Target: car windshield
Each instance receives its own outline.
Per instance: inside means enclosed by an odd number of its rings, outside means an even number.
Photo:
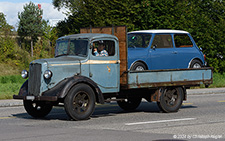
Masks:
[[[132,33],[128,34],[128,47],[133,47],[137,48],[136,47],[140,48],[144,48],[148,47],[151,37],[151,34],[139,33]]]
[[[85,57],[87,56],[87,52],[88,40],[80,40],[82,39],[76,40],[77,39],[73,40],[61,40],[57,41],[56,45],[56,49],[55,54],[56,57],[66,55],[73,55]]]

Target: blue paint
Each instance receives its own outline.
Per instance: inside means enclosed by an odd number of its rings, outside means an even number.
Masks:
[[[176,69],[189,68],[190,62],[194,59],[200,59],[203,65],[205,64],[204,57],[203,53],[200,51],[193,39],[189,33],[184,31],[170,30],[146,30],[148,31],[144,31],[132,32],[128,33],[128,68],[131,68],[132,64],[133,64],[138,61],[142,61],[142,62],[146,63],[147,66],[149,70],[170,69]],[[156,36],[157,35],[170,35],[172,41],[171,44],[172,48],[153,48],[153,41]],[[176,47],[174,40],[174,36],[179,34],[183,34],[188,36],[193,45],[193,47]],[[135,35],[139,36],[142,35],[146,35],[151,36],[151,37],[148,42],[147,41],[143,41],[142,47],[133,45],[131,43],[134,38]],[[143,45],[146,43],[150,43],[148,45],[148,46]]]

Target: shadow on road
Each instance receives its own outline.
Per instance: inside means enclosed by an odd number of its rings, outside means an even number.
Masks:
[[[147,113],[163,113],[158,107],[156,103],[154,102],[148,103],[150,102],[142,102],[139,107],[135,110],[131,111],[125,111],[120,108],[115,101],[112,103],[107,103],[103,105],[96,105],[95,111],[94,112],[91,117],[92,118],[106,117],[111,116],[115,116],[120,114],[135,113],[142,113],[140,112]],[[64,109],[64,107],[54,107],[50,113],[44,118],[41,119],[43,120],[70,120],[70,119],[67,115]],[[13,116],[18,118],[27,119],[37,120],[26,113],[21,113],[19,114],[14,114]],[[196,106],[188,105],[182,105],[181,109],[192,108],[197,108]]]

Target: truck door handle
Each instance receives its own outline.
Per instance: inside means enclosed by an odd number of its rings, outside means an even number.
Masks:
[[[171,53],[176,54],[177,54],[177,51],[174,51]]]
[[[115,62],[117,63],[115,64],[120,64],[120,60],[119,60]]]

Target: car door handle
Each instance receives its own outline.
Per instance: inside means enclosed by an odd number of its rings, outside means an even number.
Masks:
[[[177,51],[174,51],[171,53],[176,54],[177,54]]]

